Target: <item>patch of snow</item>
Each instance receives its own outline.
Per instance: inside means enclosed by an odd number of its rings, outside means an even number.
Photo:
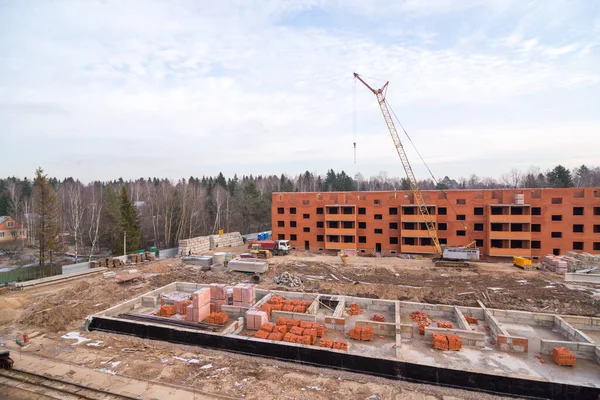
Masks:
[[[99,347],[100,347],[100,346],[103,342],[104,341],[97,340],[97,341],[90,343],[86,344],[86,346]]]
[[[211,364],[207,364],[199,368],[204,369],[208,369],[213,368],[213,365]]]
[[[243,386],[242,383],[238,382],[234,382],[234,386],[238,387],[242,387]]]
[[[167,358],[163,359],[161,359],[160,362],[163,363],[168,363],[169,361],[169,359]]]
[[[216,368],[215,372],[227,370],[228,368],[229,367],[225,367],[217,369]]]
[[[487,289],[494,291],[504,290],[502,289],[504,288],[495,287],[488,287]]]
[[[111,375],[116,375],[116,372],[105,368],[99,368],[101,369],[96,369],[96,371],[97,371]]]
[[[110,364],[112,369],[116,367],[122,363],[121,361],[109,362],[111,361],[103,361],[99,363],[102,364]]]
[[[308,389],[312,389],[314,390],[319,391],[322,390],[318,387],[314,386],[307,386]]]
[[[549,285],[550,286],[546,286],[543,288],[555,288],[555,286]]]
[[[77,340],[77,342],[72,344],[72,346],[74,346],[87,341],[91,340],[80,336],[79,332],[70,332],[60,337],[69,340]]]
[[[526,280],[519,280],[516,282],[523,284],[528,283],[528,281]]]

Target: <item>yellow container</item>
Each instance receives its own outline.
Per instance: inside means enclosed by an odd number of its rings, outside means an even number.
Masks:
[[[218,234],[221,235],[225,234],[224,233],[224,230],[220,229],[219,231],[218,229]]]
[[[514,257],[513,260],[514,265],[518,266],[522,268],[528,267],[532,265],[532,261],[531,260],[524,257]]]

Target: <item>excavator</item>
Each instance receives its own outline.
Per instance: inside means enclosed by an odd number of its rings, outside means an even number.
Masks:
[[[480,253],[475,241],[463,246],[442,246],[437,235],[436,227],[430,215],[410,163],[391,115],[390,110],[386,101],[386,94],[389,82],[388,80],[381,88],[377,89],[372,87],[358,74],[354,72],[354,77],[366,86],[376,97],[386,124],[402,164],[417,206],[425,222],[426,227],[435,247],[438,257],[433,260],[437,267],[466,267],[470,265],[466,261],[477,261],[480,257]]]

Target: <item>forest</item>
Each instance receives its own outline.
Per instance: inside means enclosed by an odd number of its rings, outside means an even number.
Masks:
[[[84,183],[72,177],[59,180],[38,169],[34,179],[10,177],[0,179],[0,216],[9,215],[28,229],[28,239],[20,241],[22,246],[47,246],[53,250],[61,241],[54,240],[59,236],[66,238],[68,245],[80,256],[88,256],[109,250],[116,254],[122,254],[123,236],[126,231],[131,249],[155,246],[162,248],[176,247],[179,239],[215,233],[221,228],[227,232],[238,231],[243,234],[271,230],[271,193],[276,192],[300,192],[409,190],[407,178],[388,177],[384,172],[368,179],[359,174],[352,178],[344,172],[329,171],[324,175],[307,171],[296,176],[281,175],[257,176],[237,175],[227,178],[222,174],[175,180],[151,178]],[[498,179],[473,175],[465,178],[453,179],[447,176],[440,179],[427,179],[417,183],[424,190],[565,187],[600,187],[600,167],[581,166],[571,170],[558,165],[545,172],[533,166],[527,171],[512,169]]]

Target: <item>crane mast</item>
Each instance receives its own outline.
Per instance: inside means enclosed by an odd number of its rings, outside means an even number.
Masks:
[[[384,84],[380,89],[374,89],[368,84],[355,72],[353,76],[363,83],[369,90],[375,94],[385,121],[406,174],[415,201],[419,208],[419,210],[424,219],[429,234],[440,257],[444,254],[443,253],[437,234],[436,228],[431,218],[427,208],[422,194],[419,188],[414,174],[394,123],[385,98],[385,93],[388,87],[389,81]]]

